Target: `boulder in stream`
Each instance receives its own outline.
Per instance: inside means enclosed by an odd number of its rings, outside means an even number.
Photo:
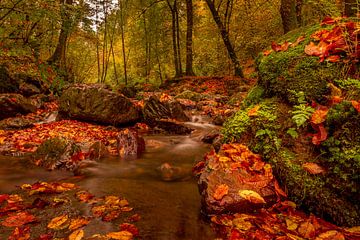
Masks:
[[[62,169],[69,170],[73,170],[76,166],[80,160],[78,156],[81,155],[81,149],[76,143],[71,140],[65,138],[57,137],[55,138],[51,138],[47,140],[40,145],[36,151],[33,156],[33,160],[36,165],[41,166],[49,170]]]
[[[117,147],[118,153],[120,157],[133,156],[137,156],[141,154],[141,153],[145,151],[145,143],[144,138],[140,137],[137,130],[132,128],[126,128],[119,133],[117,137]]]
[[[19,129],[23,129],[30,128],[34,126],[34,121],[30,120],[20,117],[13,117],[15,118],[10,118],[4,119],[0,121],[0,129],[10,130]]]
[[[25,114],[29,113],[34,112],[36,111],[36,107],[32,104],[31,104],[29,100],[19,94],[0,94],[0,110],[1,108],[0,116],[0,120],[11,117],[15,117],[18,114]]]
[[[109,124],[117,126],[136,122],[140,116],[138,109],[135,106],[130,100],[121,94],[116,93],[106,88],[102,85],[96,84],[91,85],[83,84],[76,84],[70,86],[64,90],[60,98],[59,114],[64,117],[85,121],[95,122],[103,124]]]
[[[198,185],[202,200],[202,205],[203,209],[207,214],[238,213],[247,213],[252,212],[261,208],[273,205],[278,198],[279,192],[285,194],[275,188],[277,182],[273,175],[271,166],[262,161],[260,156],[253,153],[246,147],[240,144],[224,144],[218,155],[213,150],[205,157],[205,161],[199,163],[194,167],[194,171],[199,177]]]

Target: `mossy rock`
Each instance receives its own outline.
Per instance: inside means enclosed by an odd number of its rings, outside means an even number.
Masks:
[[[334,80],[343,78],[343,72],[344,64],[338,63],[320,62],[319,57],[307,56],[304,51],[305,47],[311,40],[310,38],[311,34],[322,28],[318,25],[315,25],[288,33],[279,40],[280,43],[286,40],[295,42],[297,37],[304,36],[305,40],[295,47],[291,47],[286,51],[271,53],[268,57],[261,54],[257,60],[257,66],[259,73],[259,80],[258,84],[264,87],[268,96],[272,96],[275,95],[283,98],[290,102],[294,102],[294,97],[291,91],[299,92],[301,91],[305,93],[307,99],[314,100],[318,102],[322,102],[326,100],[326,95],[330,94],[328,83]]]
[[[186,99],[191,100],[196,102],[206,99],[206,98],[207,97],[202,94],[188,90],[186,90],[176,96],[174,97],[177,99]]]
[[[72,160],[72,156],[81,151],[80,147],[74,142],[68,139],[60,137],[52,138],[47,140],[40,145],[36,151],[33,156],[34,163],[45,168],[49,170],[60,169],[73,170],[77,164]]]
[[[225,142],[240,142],[249,146],[251,150],[262,155],[266,161],[270,162],[275,170],[275,174],[288,191],[289,197],[299,205],[340,225],[352,226],[360,224],[360,207],[358,201],[359,197],[360,153],[360,125],[360,115],[352,106],[350,102],[345,102],[333,106],[329,111],[325,125],[330,138],[319,146],[313,145],[309,136],[312,130],[309,120],[302,128],[297,128],[293,120],[292,106],[278,98],[270,99],[264,99],[258,103],[245,106],[226,122],[222,131]],[[326,168],[326,173],[322,175],[312,175],[301,166],[308,162],[313,162]],[[291,128],[294,133],[288,133]]]

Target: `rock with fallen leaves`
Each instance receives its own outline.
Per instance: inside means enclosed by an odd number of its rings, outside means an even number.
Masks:
[[[245,146],[240,144],[224,144],[221,149],[218,155],[213,151],[206,155],[204,162],[200,162],[194,170],[199,177],[199,188],[202,198],[202,204],[204,209],[208,214],[232,212],[242,213],[251,212],[262,208],[265,206],[270,206],[275,203],[278,198],[284,193],[275,187],[276,181],[272,173],[272,169],[270,165],[263,162],[260,156],[253,153]]]
[[[11,117],[14,117],[19,114],[24,114],[31,113],[36,111],[36,107],[27,99],[21,95],[19,94],[0,94],[0,110],[1,108],[0,116],[0,120]]]
[[[56,138],[51,138],[42,143],[36,151],[33,156],[33,161],[36,165],[41,166],[49,170],[62,169],[70,170],[74,170],[79,161],[86,159],[85,158],[82,153],[80,147],[76,143],[69,139],[58,137]]]
[[[117,126],[136,122],[140,116],[138,110],[130,100],[124,96],[107,89],[104,86],[95,84],[93,85],[77,84],[71,86],[64,90],[60,98],[59,114],[64,117],[74,119],[113,125]]]

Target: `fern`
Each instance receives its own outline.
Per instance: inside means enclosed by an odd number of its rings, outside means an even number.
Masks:
[[[297,97],[298,105],[296,105],[294,106],[294,110],[291,111],[292,117],[292,119],[298,128],[299,128],[305,125],[306,122],[310,119],[312,115],[315,110],[312,107],[308,106],[305,98],[305,94],[302,92],[298,92],[293,91],[292,93]]]

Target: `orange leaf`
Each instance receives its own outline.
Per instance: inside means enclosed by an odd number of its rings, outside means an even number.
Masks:
[[[229,186],[225,184],[222,184],[218,186],[217,187],[213,195],[214,199],[219,200],[221,200],[224,196],[228,194]]]
[[[30,239],[30,227],[28,226],[24,226],[22,227],[16,227],[10,236],[9,236],[8,240],[26,240]]]
[[[279,185],[279,184],[275,179],[275,185],[274,183],[275,191],[278,195],[284,196],[282,197],[287,197],[287,194],[283,191]]]
[[[139,235],[139,231],[137,227],[135,225],[127,223],[124,223],[120,225],[120,227],[119,225],[120,231],[127,231],[131,233],[135,236],[138,236]]]
[[[80,229],[81,230],[77,230],[70,234],[68,239],[71,240],[81,240],[84,236],[84,230]]]
[[[320,174],[325,173],[325,172],[324,168],[323,168],[317,164],[315,163],[311,163],[310,162],[302,164],[302,167],[308,172],[312,174]]]
[[[118,232],[111,232],[106,235],[108,237],[111,239],[120,240],[132,240],[133,238],[133,234],[127,231],[122,231]]]
[[[20,212],[6,218],[2,223],[3,226],[10,227],[19,227],[32,222],[36,221],[36,219],[34,216],[27,212]]]
[[[245,199],[255,204],[262,204],[266,203],[263,197],[261,197],[261,195],[254,191],[250,190],[239,190],[238,194]]]
[[[315,145],[320,145],[321,143],[322,142],[326,140],[327,138],[327,132],[323,125],[324,124],[318,124],[320,125],[315,125],[315,127],[314,127],[317,132],[317,133],[313,135],[312,142]]]
[[[269,56],[273,51],[274,50],[266,50],[264,51],[263,52],[264,57],[265,56]]]
[[[316,232],[315,228],[311,222],[307,221],[305,222],[303,222],[299,227],[298,231],[300,235],[306,238],[311,238],[315,237]]]
[[[249,110],[247,114],[249,115],[247,116],[257,116],[257,113],[260,108],[260,105],[256,105],[256,106]]]
[[[319,109],[315,110],[311,117],[311,122],[315,124],[319,124],[325,122],[327,114],[328,114],[329,109],[325,107],[320,107]]]
[[[64,229],[68,226],[67,221],[68,223],[68,215],[61,215],[61,216],[53,218],[49,223],[47,226],[49,229],[60,230]]]
[[[345,238],[343,234],[335,230],[331,230],[324,233],[322,233],[314,240],[345,240]]]
[[[88,219],[81,217],[80,218],[72,219],[69,227],[70,230],[74,230],[82,227],[86,225],[90,222]]]
[[[353,107],[359,112],[360,112],[360,101],[351,101]]]

